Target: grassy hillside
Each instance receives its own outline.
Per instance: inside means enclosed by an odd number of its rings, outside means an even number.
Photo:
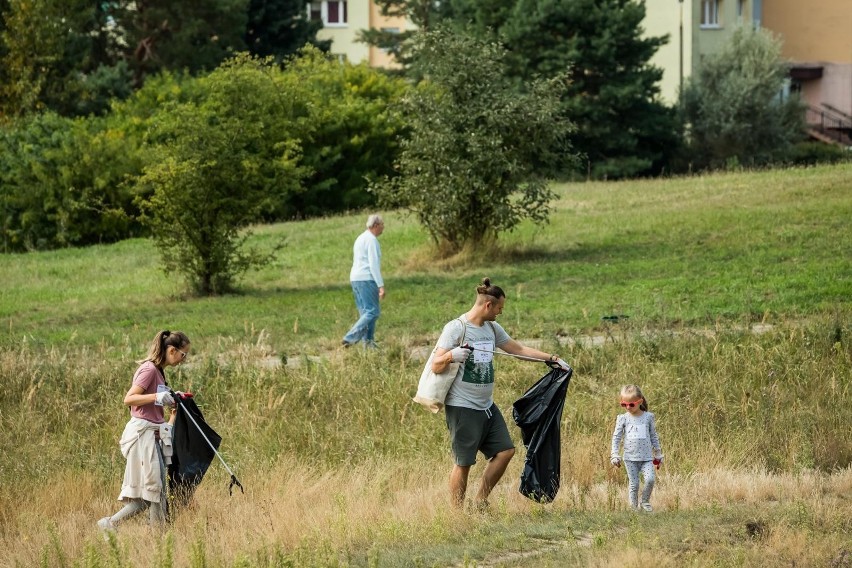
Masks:
[[[289,243],[274,263],[246,277],[242,294],[216,298],[187,298],[177,280],[162,276],[151,243],[140,240],[99,247],[0,257],[0,428],[0,544],[7,552],[0,566],[595,566],[655,564],[666,566],[852,565],[852,440],[852,391],[852,228],[852,165],[655,181],[561,185],[550,225],[522,227],[488,251],[467,251],[455,259],[433,260],[423,232],[400,212],[388,212],[382,241],[388,294],[377,332],[380,353],[339,348],[339,340],[356,315],[347,281],[352,240],[363,228],[363,214],[256,228],[255,240],[266,247],[283,238]],[[410,402],[423,363],[415,348],[432,344],[444,322],[469,308],[478,279],[488,274],[509,293],[501,322],[514,337],[562,354],[576,369],[563,415],[563,486],[555,503],[540,507],[515,491],[524,459],[517,428],[509,426],[520,450],[494,495],[489,516],[457,513],[447,507],[446,479],[451,463],[443,415],[432,416]],[[222,451],[248,490],[228,498],[227,474],[215,463],[192,509],[181,511],[169,531],[161,534],[133,521],[108,543],[94,529],[94,521],[116,509],[124,462],[115,444],[128,415],[120,402],[155,330],[166,328],[186,330],[194,342],[190,361],[169,377],[177,388],[194,391],[209,420],[225,438]],[[625,473],[608,466],[609,438],[616,415],[618,387],[627,381],[641,384],[656,415],[666,459],[653,500],[657,512],[639,517],[627,511]],[[511,403],[544,372],[544,367],[498,358],[496,399],[511,424]],[[611,313],[631,316],[614,325],[600,319]],[[482,464],[472,470],[475,490]]]
[[[488,274],[511,295],[505,318],[518,337],[547,337],[599,328],[601,316],[616,313],[659,326],[681,323],[700,326],[722,321],[740,323],[768,317],[797,317],[834,308],[848,300],[852,286],[850,268],[852,165],[844,166],[634,182],[561,185],[549,226],[526,225],[502,239],[498,251],[472,251],[447,263],[430,260],[426,236],[413,219],[391,211],[382,241],[388,293],[379,335],[384,339],[399,335],[399,329],[417,338],[430,337],[445,319],[467,308],[478,280]],[[154,248],[145,240],[132,240],[115,245],[0,257],[0,319],[5,337],[14,344],[25,336],[41,345],[130,342],[139,347],[162,325],[182,329],[207,345],[220,336],[244,338],[247,329],[266,330],[273,348],[291,354],[335,345],[351,323],[353,312],[348,279],[352,242],[363,227],[363,214],[261,227],[256,230],[258,243],[287,242],[272,264],[245,277],[242,295],[211,299],[186,299],[179,281],[162,275]]]

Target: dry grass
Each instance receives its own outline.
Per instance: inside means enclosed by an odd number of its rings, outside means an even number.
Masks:
[[[618,516],[605,540],[615,545],[623,531],[630,531],[630,513],[624,513],[624,479],[600,482],[587,487],[574,481],[563,487],[556,501],[544,508],[523,498],[514,490],[522,460],[515,460],[493,496],[493,514],[485,517],[457,512],[447,507],[445,480],[450,462],[422,463],[410,460],[376,463],[322,471],[301,466],[297,457],[282,457],[274,466],[241,473],[247,493],[228,496],[225,477],[214,469],[200,488],[193,508],[179,512],[168,535],[154,530],[138,519],[128,521],[118,532],[117,548],[101,540],[93,521],[117,509],[117,486],[106,487],[87,473],[57,477],[22,502],[4,489],[0,506],[7,517],[0,545],[7,552],[0,564],[5,566],[70,565],[66,559],[117,558],[123,566],[151,566],[151,548],[166,556],[171,542],[171,562],[178,566],[266,565],[278,556],[305,566],[356,565],[363,552],[410,548],[412,552],[457,545],[461,534],[483,532],[545,516],[552,522],[592,523],[601,510]],[[736,507],[762,518],[753,537],[761,539],[761,552],[743,550],[743,565],[773,564],[785,557],[827,557],[839,550],[838,536],[852,528],[852,468],[830,474],[810,471],[795,474],[775,474],[757,470],[735,471],[718,468],[691,475],[670,474],[663,468],[653,498],[659,540],[669,530],[683,531],[683,514],[713,517],[726,508]],[[620,551],[624,546],[597,545],[607,561],[635,565],[645,554],[664,566],[676,566],[684,553]],[[681,543],[685,550],[712,548],[715,535],[695,533]],[[565,544],[582,542],[583,532],[565,534]],[[720,556],[715,552],[696,565],[715,565]],[[492,559],[513,550],[510,542],[505,551],[493,550]],[[589,558],[590,566],[604,565]]]

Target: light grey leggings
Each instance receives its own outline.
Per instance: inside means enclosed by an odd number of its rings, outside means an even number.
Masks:
[[[161,483],[161,498],[160,502],[151,502],[140,499],[133,499],[126,502],[125,506],[116,513],[110,517],[111,524],[115,525],[144,511],[149,510],[149,523],[152,525],[158,525],[163,523],[167,520],[168,510],[168,503],[166,493],[165,464],[164,463],[161,448],[157,442],[157,454],[159,459]]]
[[[640,473],[644,479],[644,484],[641,503],[648,503],[653,490],[656,478],[654,465],[652,461],[632,461],[624,460],[624,463],[628,478],[629,484],[628,488],[630,505],[634,508],[638,506],[637,500],[640,481],[639,477]]]

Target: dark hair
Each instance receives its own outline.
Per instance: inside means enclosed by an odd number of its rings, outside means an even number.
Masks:
[[[142,362],[149,361],[153,362],[158,367],[162,367],[166,360],[167,348],[171,346],[179,350],[187,346],[190,342],[189,338],[182,332],[178,331],[172,332],[168,330],[159,331],[154,337],[148,355]]]
[[[477,294],[491,296],[495,301],[505,297],[505,293],[500,287],[492,285],[490,278],[484,277],[481,282],[481,283],[476,289]]]

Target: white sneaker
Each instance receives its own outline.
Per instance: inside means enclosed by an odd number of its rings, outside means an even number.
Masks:
[[[114,526],[111,521],[111,517],[108,516],[100,519],[97,523],[97,526],[100,530],[105,532],[110,531],[114,531],[116,530]]]
[[[641,504],[641,508],[646,512],[653,512],[653,509],[649,502],[648,504],[647,502]]]

